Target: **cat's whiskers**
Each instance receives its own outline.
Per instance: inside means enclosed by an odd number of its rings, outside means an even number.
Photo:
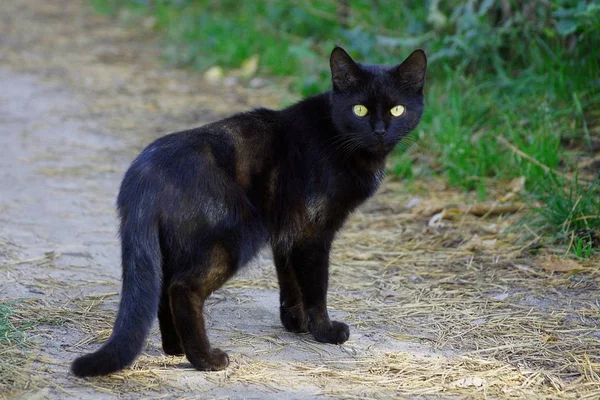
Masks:
[[[329,139],[329,141],[332,145],[336,147],[337,150],[341,144],[342,146],[346,143],[355,139],[354,137],[347,134],[337,134]]]
[[[345,155],[347,154],[352,147],[354,147],[355,143],[354,141],[345,141],[340,143],[340,145],[336,146],[336,148],[337,152],[341,155],[344,160],[346,159]]]
[[[347,141],[345,146],[342,147],[343,151],[342,152],[342,157],[344,161],[348,160],[361,146],[361,141],[357,138],[355,138],[351,137],[349,141]]]
[[[412,155],[416,154],[420,149],[424,142],[418,137],[412,135],[408,135],[403,138],[397,143],[396,148],[402,152],[407,154]]]
[[[344,134],[340,133],[330,138],[328,141],[334,148],[337,153],[341,156],[342,160],[347,161],[351,156],[361,145],[360,139],[355,136],[351,134]]]
[[[348,143],[352,143],[357,140],[356,136],[352,134],[338,134],[332,138],[332,144],[337,147],[342,146]]]
[[[350,137],[346,134],[337,134],[329,139],[329,141],[332,145],[336,146],[348,140],[348,139],[352,139],[352,137]]]

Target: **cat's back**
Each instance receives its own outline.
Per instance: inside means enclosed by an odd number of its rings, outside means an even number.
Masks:
[[[248,189],[253,176],[260,175],[272,167],[278,153],[277,148],[277,143],[280,139],[280,112],[262,108],[234,115],[230,117],[203,127],[199,128],[197,134],[208,137],[216,161],[222,164],[229,174],[241,188]]]
[[[140,155],[157,162],[162,156],[169,159],[188,156],[198,152],[202,153],[208,149],[215,155],[225,156],[233,151],[237,153],[244,150],[250,144],[261,147],[271,142],[274,135],[278,128],[279,120],[278,112],[263,108],[247,112],[239,113],[215,122],[191,129],[173,133],[159,138],[149,145]]]
[[[274,142],[278,135],[278,112],[267,109],[257,109],[249,112],[236,114],[225,119],[196,128],[170,134],[157,139],[144,149],[138,157],[134,160],[126,174],[121,187],[122,191],[131,188],[137,189],[141,186],[170,187],[181,192],[186,188],[200,184],[204,186],[209,182],[220,185],[237,186],[244,191],[250,186],[253,176],[261,174],[272,166],[275,153]]]

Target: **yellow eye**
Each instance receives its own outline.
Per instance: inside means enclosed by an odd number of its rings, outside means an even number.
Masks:
[[[391,115],[395,117],[401,116],[404,112],[405,111],[405,107],[401,105],[395,105],[390,111]]]
[[[353,111],[356,116],[360,117],[364,117],[368,113],[368,109],[363,105],[356,105],[353,107]]]

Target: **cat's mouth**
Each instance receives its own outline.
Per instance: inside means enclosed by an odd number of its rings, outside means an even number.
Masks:
[[[394,142],[387,142],[383,140],[378,140],[375,144],[371,146],[370,151],[375,155],[383,157],[390,153],[393,149],[394,148],[396,143]]]

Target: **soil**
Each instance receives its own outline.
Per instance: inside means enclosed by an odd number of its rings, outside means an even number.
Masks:
[[[229,353],[232,363],[227,370],[214,373],[195,372],[184,358],[163,356],[156,328],[145,351],[132,368],[102,379],[77,379],[67,371],[73,358],[97,348],[109,335],[120,291],[120,256],[114,203],[122,175],[135,155],[152,140],[168,132],[198,126],[255,106],[280,107],[288,94],[271,86],[263,89],[207,84],[201,74],[165,66],[160,60],[159,45],[152,31],[141,28],[131,29],[95,14],[79,1],[57,0],[45,2],[18,0],[0,5],[0,172],[0,299],[17,303],[14,322],[26,330],[28,346],[21,348],[26,370],[0,381],[0,397],[62,398],[285,398],[457,396],[478,398],[488,393],[527,398],[530,393],[553,393],[555,381],[566,395],[581,393],[564,389],[585,373],[573,367],[570,380],[559,373],[560,365],[535,359],[547,342],[533,343],[530,360],[517,351],[501,353],[507,337],[487,341],[474,333],[500,314],[507,321],[525,321],[529,315],[561,329],[579,329],[587,334],[585,345],[597,345],[598,308],[593,294],[598,286],[598,268],[594,261],[577,265],[585,272],[574,277],[541,269],[515,234],[505,234],[515,218],[504,216],[430,219],[436,213],[455,204],[472,204],[474,200],[435,181],[419,184],[410,191],[388,178],[378,196],[355,214],[337,241],[332,260],[330,303],[332,317],[351,324],[351,340],[342,347],[317,343],[308,336],[286,333],[279,322],[277,285],[270,253],[266,250],[237,277],[212,296],[207,312],[211,342]],[[534,322],[526,322],[509,340],[557,334]],[[591,375],[576,382],[598,391],[598,347],[589,349]],[[474,351],[469,365],[457,359]],[[35,326],[24,328],[26,319],[38,321]],[[517,330],[520,322],[505,329]]]

